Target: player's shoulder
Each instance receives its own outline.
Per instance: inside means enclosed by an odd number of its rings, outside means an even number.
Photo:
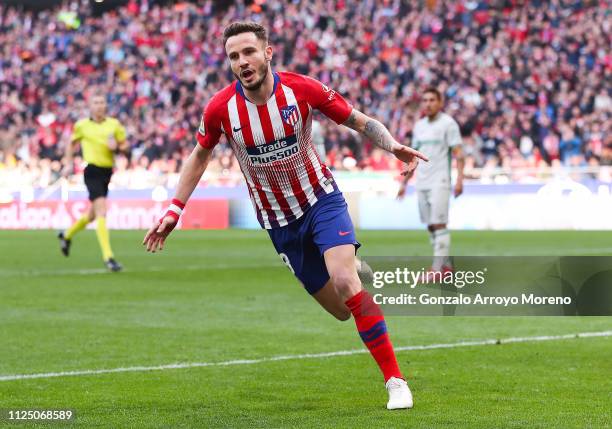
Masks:
[[[428,122],[428,120],[427,116],[421,116],[415,123],[414,128],[420,128],[424,126],[427,126]]]
[[[296,96],[300,99],[312,100],[312,99],[328,93],[332,90],[331,89],[313,77],[297,73],[284,71],[282,72],[277,72],[281,84],[291,89]]]
[[[107,115],[106,120],[107,122],[114,126],[121,126],[121,123],[119,119],[114,117],[108,116]]]
[[[312,77],[305,75],[293,72],[285,71],[277,72],[280,79],[281,84],[285,85],[289,87],[298,88],[307,88],[314,85],[321,85],[325,89],[326,89],[325,85],[321,84],[318,80]]]
[[[456,120],[449,114],[445,112],[440,112],[440,115],[443,122],[449,125],[453,125],[457,124]]]
[[[280,71],[278,72],[277,73],[282,83],[300,82],[311,79],[310,77],[305,75],[293,72],[287,71]]]
[[[90,122],[90,118],[89,117],[85,117],[77,120],[74,124],[74,128],[81,127],[89,123]]]

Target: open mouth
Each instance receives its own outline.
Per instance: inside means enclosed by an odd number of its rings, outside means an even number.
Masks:
[[[241,77],[246,80],[250,80],[254,75],[255,73],[251,70],[246,70],[241,73]]]

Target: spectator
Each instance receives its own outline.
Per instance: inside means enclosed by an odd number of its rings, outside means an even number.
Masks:
[[[134,155],[125,169],[137,170],[138,184],[151,168],[175,174],[194,143],[193,134],[199,123],[202,109],[212,94],[231,81],[220,36],[224,25],[235,19],[252,19],[270,25],[275,68],[310,74],[344,94],[361,110],[384,121],[400,141],[409,141],[422,86],[437,85],[444,91],[448,113],[458,118],[466,139],[472,145],[465,161],[469,166],[517,168],[532,163],[551,163],[559,157],[566,166],[591,163],[609,164],[612,104],[609,84],[612,67],[609,9],[603,2],[556,0],[526,3],[506,0],[427,2],[427,8],[419,0],[360,1],[317,0],[286,3],[279,0],[260,1],[252,7],[209,0],[164,5],[135,1],[99,16],[93,14],[88,0],[72,0],[58,8],[34,13],[0,4],[0,168],[23,171],[27,166],[40,172],[40,159],[57,160],[68,140],[73,122],[84,114],[91,87],[100,86],[107,92],[113,115],[127,124]],[[381,168],[384,164],[368,142],[359,142],[354,134],[321,123],[329,165],[335,168]],[[218,171],[231,171],[234,163],[224,158]],[[226,156],[228,144],[219,145],[217,158]]]

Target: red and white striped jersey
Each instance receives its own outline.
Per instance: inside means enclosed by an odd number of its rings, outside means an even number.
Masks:
[[[289,72],[274,73],[274,90],[265,105],[256,105],[247,99],[238,80],[214,95],[204,110],[199,129],[196,134],[198,143],[205,148],[211,149],[217,144],[222,133],[227,136],[243,172],[258,219],[262,227],[268,229],[282,227],[299,218],[322,196],[338,190],[329,169],[321,161],[311,141],[312,112],[315,108],[339,124],[347,120],[352,109],[351,105],[336,92],[318,81],[309,77]]]

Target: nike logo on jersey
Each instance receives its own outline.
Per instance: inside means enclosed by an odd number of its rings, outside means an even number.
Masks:
[[[243,127],[237,128],[233,127],[232,130],[233,128],[233,132],[239,132],[242,128]]]
[[[351,233],[351,230],[347,231],[338,231],[338,234],[341,236],[345,236]]]

